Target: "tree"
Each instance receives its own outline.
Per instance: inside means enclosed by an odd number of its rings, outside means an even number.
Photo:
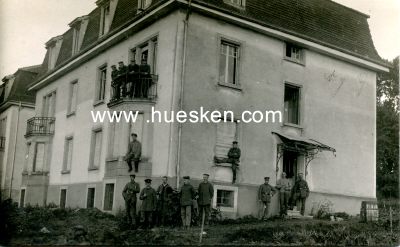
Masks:
[[[377,158],[376,162],[377,166],[377,192],[378,198],[399,198],[399,57],[393,60],[389,73],[379,73],[377,79],[377,151]]]

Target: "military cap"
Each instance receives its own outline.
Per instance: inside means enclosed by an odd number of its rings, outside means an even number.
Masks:
[[[148,179],[143,180],[147,183],[151,183],[152,180],[148,178]]]
[[[123,61],[119,61],[118,63],[125,63]]]
[[[112,68],[116,68],[116,65],[111,65]]]
[[[134,174],[130,174],[130,177],[134,177],[135,179],[136,175]]]
[[[265,178],[264,176],[264,180],[267,180],[268,179],[269,181],[270,177],[266,176]]]
[[[137,134],[136,133],[132,133],[131,136],[133,136],[137,137]]]
[[[209,177],[210,175],[206,173],[205,173],[202,175]]]
[[[169,178],[167,176],[163,176],[162,178]]]
[[[235,144],[239,143],[236,141],[231,142],[234,144]]]
[[[183,176],[183,179],[190,179],[190,176]]]

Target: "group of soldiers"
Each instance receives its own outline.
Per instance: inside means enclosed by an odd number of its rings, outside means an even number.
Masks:
[[[203,180],[199,185],[197,191],[190,183],[190,176],[183,176],[183,185],[178,189],[173,189],[168,183],[168,178],[164,176],[161,184],[156,190],[151,187],[152,179],[145,179],[145,187],[140,191],[140,185],[135,181],[136,175],[131,173],[130,178],[131,180],[125,186],[122,193],[125,202],[128,224],[135,226],[137,226],[138,220],[136,212],[137,198],[137,194],[139,194],[139,199],[142,200],[141,210],[143,218],[143,228],[148,229],[154,227],[156,223],[159,226],[164,226],[170,223],[168,217],[173,209],[172,198],[175,195],[179,196],[180,213],[183,227],[185,229],[189,229],[192,221],[192,212],[194,208],[195,214],[200,214],[200,218],[204,219],[204,224],[208,226],[211,207],[211,203],[214,193],[213,185],[208,180],[210,174],[203,174]]]
[[[302,173],[299,173],[296,178],[295,182],[293,186],[290,179],[286,178],[286,173],[282,171],[282,177],[277,181],[276,186],[269,185],[269,177],[264,177],[264,183],[259,187],[258,194],[259,201],[264,204],[264,209],[262,219],[267,221],[269,212],[269,208],[272,197],[277,193],[279,193],[280,214],[282,218],[283,217],[287,216],[288,209],[293,209],[298,202],[300,205],[300,212],[304,217],[305,208],[305,204],[306,200],[309,195],[310,191],[307,183],[304,179]]]
[[[141,64],[136,64],[135,58],[134,60],[133,58],[128,66],[125,65],[123,61],[118,62],[118,69],[116,65],[111,66],[112,71],[111,73],[112,81],[113,95],[112,100],[118,100],[122,97],[139,98],[147,98],[148,94],[148,90],[150,87],[152,82],[151,78],[151,70],[150,65],[148,65],[146,59],[142,59]]]

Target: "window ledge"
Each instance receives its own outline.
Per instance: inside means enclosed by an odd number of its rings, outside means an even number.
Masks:
[[[106,162],[112,162],[119,161],[119,157],[108,157],[107,159],[106,157]]]
[[[304,127],[300,125],[286,122],[284,122],[282,126],[286,126],[300,129],[303,129]]]
[[[66,117],[68,118],[75,115],[75,111],[74,111],[67,113]]]
[[[70,170],[64,170],[60,172],[62,173],[60,174],[70,174]]]
[[[100,169],[97,167],[90,167],[89,166],[88,171],[95,171]]]
[[[102,100],[100,100],[94,101],[93,106],[95,107],[101,105],[105,103],[104,99]]]
[[[232,166],[232,164],[228,163],[215,163],[213,164],[217,167],[226,167],[231,168]]]
[[[242,87],[239,85],[232,84],[228,83],[218,82],[218,85],[223,87],[227,87],[235,90],[242,91]]]
[[[305,65],[304,61],[299,60],[291,58],[292,57],[286,57],[285,55],[284,60],[285,60],[289,62],[295,63],[300,65],[305,66]]]

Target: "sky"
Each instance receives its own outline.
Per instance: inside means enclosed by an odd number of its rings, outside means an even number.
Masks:
[[[75,18],[89,13],[96,7],[95,0],[0,0],[0,79],[6,75],[14,73],[20,67],[30,66],[42,63],[46,51],[44,44],[52,37],[62,34],[68,30],[68,24]],[[339,3],[362,12],[366,14],[370,15],[369,23],[373,40],[376,48],[381,57],[387,59],[391,60],[400,54],[400,0],[333,0]]]

